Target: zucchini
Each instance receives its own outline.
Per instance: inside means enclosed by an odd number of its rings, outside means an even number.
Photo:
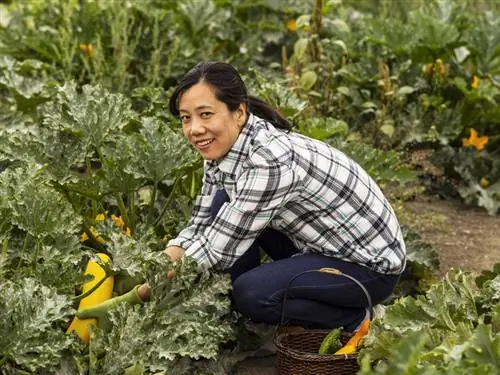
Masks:
[[[328,334],[323,340],[320,347],[319,352],[320,355],[332,354],[333,353],[339,348],[341,347],[340,334],[341,336],[341,328],[336,328],[331,331]]]
[[[88,296],[82,299],[79,304],[78,310],[80,310],[95,306],[111,298],[112,296],[114,284],[114,276],[109,276],[97,289]],[[80,339],[86,343],[90,341],[89,324],[97,325],[97,319],[87,319],[81,320],[75,316],[67,330],[67,333],[76,332]],[[90,260],[85,270],[85,275],[91,275],[95,277],[83,285],[82,293],[88,292],[92,288],[101,280],[106,276],[104,269],[95,261]],[[106,254],[98,253],[97,256],[105,263],[109,263],[110,259]]]

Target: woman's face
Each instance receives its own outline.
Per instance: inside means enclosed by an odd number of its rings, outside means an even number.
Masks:
[[[208,84],[204,82],[200,82],[186,90],[180,97],[179,104],[179,112],[183,127],[184,134],[205,160],[216,160],[225,156],[235,143],[246,120],[246,112],[245,107],[242,103],[235,112],[231,112],[225,103],[220,101],[216,98],[214,89]]]

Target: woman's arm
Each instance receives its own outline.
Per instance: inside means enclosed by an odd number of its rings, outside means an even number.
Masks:
[[[183,248],[176,246],[170,246],[165,249],[165,254],[170,257],[173,262],[180,260],[185,252]],[[148,284],[144,283],[138,288],[137,292],[139,296],[142,301],[150,301],[150,289]],[[175,271],[169,271],[167,275],[168,278],[173,278],[175,274]]]
[[[191,245],[186,248],[186,256],[191,256],[202,268],[210,268],[215,266],[221,269],[228,269],[246,251],[284,205],[295,198],[300,192],[301,186],[293,170],[285,164],[278,161],[269,162],[260,158],[260,163],[249,168],[239,177],[236,183],[236,194],[231,201],[223,206],[209,226],[197,236]]]

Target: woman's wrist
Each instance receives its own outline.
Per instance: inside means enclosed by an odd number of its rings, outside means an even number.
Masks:
[[[138,288],[137,293],[140,299],[144,302],[146,302],[150,300],[150,289],[148,284],[146,283],[144,284],[143,284]]]
[[[170,246],[165,249],[165,253],[169,256],[173,263],[181,259],[184,254],[185,250],[182,248],[178,246]]]

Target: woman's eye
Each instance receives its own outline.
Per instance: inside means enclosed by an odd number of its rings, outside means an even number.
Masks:
[[[180,118],[181,122],[186,123],[188,120],[189,122],[189,119],[190,117],[186,115],[181,115]]]
[[[210,117],[213,114],[210,112],[204,112],[200,114],[200,116],[202,119],[206,119]]]

